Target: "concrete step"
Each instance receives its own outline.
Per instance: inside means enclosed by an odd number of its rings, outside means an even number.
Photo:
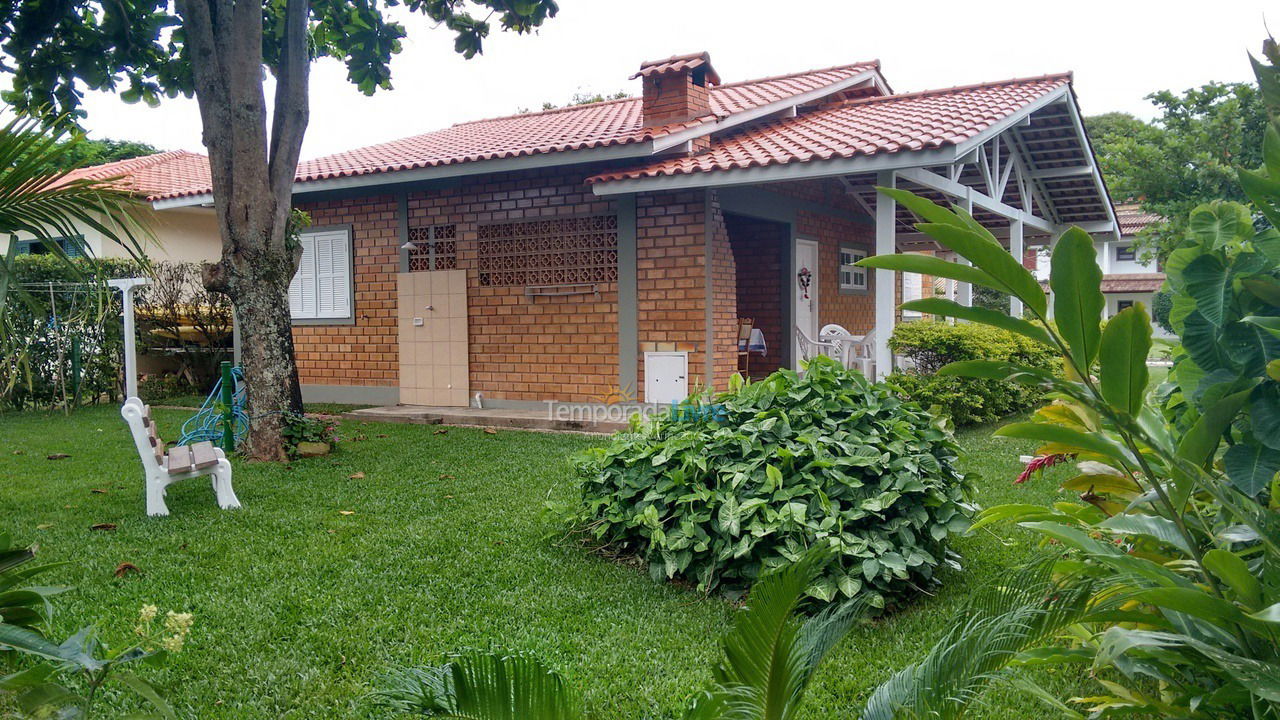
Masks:
[[[345,413],[344,417],[357,420],[417,424],[485,427],[557,432],[568,432],[608,434],[628,429],[629,425],[624,422],[555,419],[546,416],[546,411],[492,408],[479,409],[473,408],[405,405],[361,409]]]

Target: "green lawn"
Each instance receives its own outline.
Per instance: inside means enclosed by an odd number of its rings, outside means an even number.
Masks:
[[[83,409],[71,417],[33,413],[0,415],[0,521],[21,542],[38,542],[42,559],[71,561],[50,580],[77,586],[60,600],[52,634],[65,635],[96,621],[107,638],[127,638],[143,603],[196,614],[188,648],[165,669],[149,672],[184,718],[335,718],[379,716],[364,698],[389,666],[435,662],[451,650],[505,648],[536,653],[582,688],[591,718],[677,718],[686,696],[707,682],[731,613],[724,601],[648,580],[648,574],[555,542],[556,524],[541,513],[545,500],[564,501],[574,494],[566,456],[601,439],[583,436],[452,428],[444,435],[431,426],[344,422],[342,435],[363,434],[334,457],[277,465],[236,463],[235,486],[244,510],[219,511],[207,482],[189,481],[170,488],[171,518],[144,517],[140,466],[116,408]],[[949,575],[943,589],[891,617],[850,633],[815,680],[805,718],[852,717],[871,688],[930,646],[970,588],[990,586],[1033,552],[1026,535],[1008,543],[987,532],[957,542],[967,569]],[[1026,444],[991,438],[991,427],[963,432],[966,469],[981,472],[981,503],[1050,500],[1057,478],[1012,486]],[[977,717],[1029,717],[1041,708],[1011,695],[998,695]],[[173,437],[188,412],[157,410],[162,437]],[[143,573],[118,579],[112,573],[122,561],[136,565]],[[107,717],[134,706],[112,695]],[[115,531],[89,530],[94,523],[116,523]],[[46,460],[49,453],[69,453],[70,459]]]

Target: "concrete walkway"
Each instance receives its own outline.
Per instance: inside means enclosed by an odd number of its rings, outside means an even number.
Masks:
[[[356,410],[345,413],[343,417],[350,419],[419,424],[439,424],[457,426],[474,426],[561,432],[612,433],[629,428],[626,422],[557,419],[549,417],[546,409],[529,410],[494,408],[477,409],[473,408],[412,405],[397,405]]]

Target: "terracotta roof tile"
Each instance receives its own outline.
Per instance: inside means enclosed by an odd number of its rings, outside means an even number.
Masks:
[[[710,87],[711,116],[658,128],[643,127],[640,98],[628,98],[544,111],[460,123],[445,129],[303,161],[298,167],[297,181],[310,181],[458,164],[475,161],[526,156],[572,150],[624,145],[642,142],[743,111],[796,96],[879,68],[878,60]],[[184,176],[169,186],[147,184],[153,201],[209,193],[212,186],[205,167],[202,184]]]
[[[639,98],[628,98],[552,110],[460,123],[449,128],[301,162],[297,180],[307,181],[448,165],[481,160],[507,158],[643,142],[713,120],[708,117],[658,128],[644,128]],[[798,95],[878,68],[878,60],[713,87],[709,91],[712,114],[721,117]]]
[[[1120,227],[1121,234],[1126,236],[1135,234],[1150,225],[1164,219],[1158,214],[1143,211],[1137,203],[1115,205],[1116,216]]]
[[[638,72],[632,75],[630,79],[668,73],[682,72],[686,70],[693,70],[699,67],[706,67],[708,81],[713,84],[720,84],[720,78],[710,63],[709,53],[702,52],[684,55],[675,56],[662,60],[644,62]]]
[[[1162,273],[1134,273],[1130,274],[1108,274],[1104,276],[1101,285],[1102,293],[1132,293],[1153,292],[1159,289],[1164,282],[1166,276]]]
[[[149,200],[164,196],[179,196],[207,192],[212,183],[206,155],[181,150],[163,152],[74,170],[66,176],[67,180],[84,178],[99,180],[119,178],[118,185]]]
[[[921,92],[865,98],[732,132],[715,140],[709,150],[690,157],[673,157],[634,168],[596,175],[587,182],[604,182],[622,179],[678,175],[928,149],[961,143],[1046,94],[1070,83],[1069,73]]]

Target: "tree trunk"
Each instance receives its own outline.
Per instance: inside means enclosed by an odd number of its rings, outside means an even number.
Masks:
[[[215,209],[223,245],[222,260],[206,269],[203,280],[210,290],[226,293],[234,303],[241,327],[242,353],[250,428],[244,451],[251,459],[284,460],[281,430],[282,412],[301,412],[301,397],[291,331],[288,291],[302,251],[289,242],[292,185],[308,118],[307,0],[287,0],[277,63],[272,132],[266,133],[267,106],[263,94],[263,12],[261,0],[177,0],[191,55],[191,64],[203,128],[203,140],[209,154]]]

